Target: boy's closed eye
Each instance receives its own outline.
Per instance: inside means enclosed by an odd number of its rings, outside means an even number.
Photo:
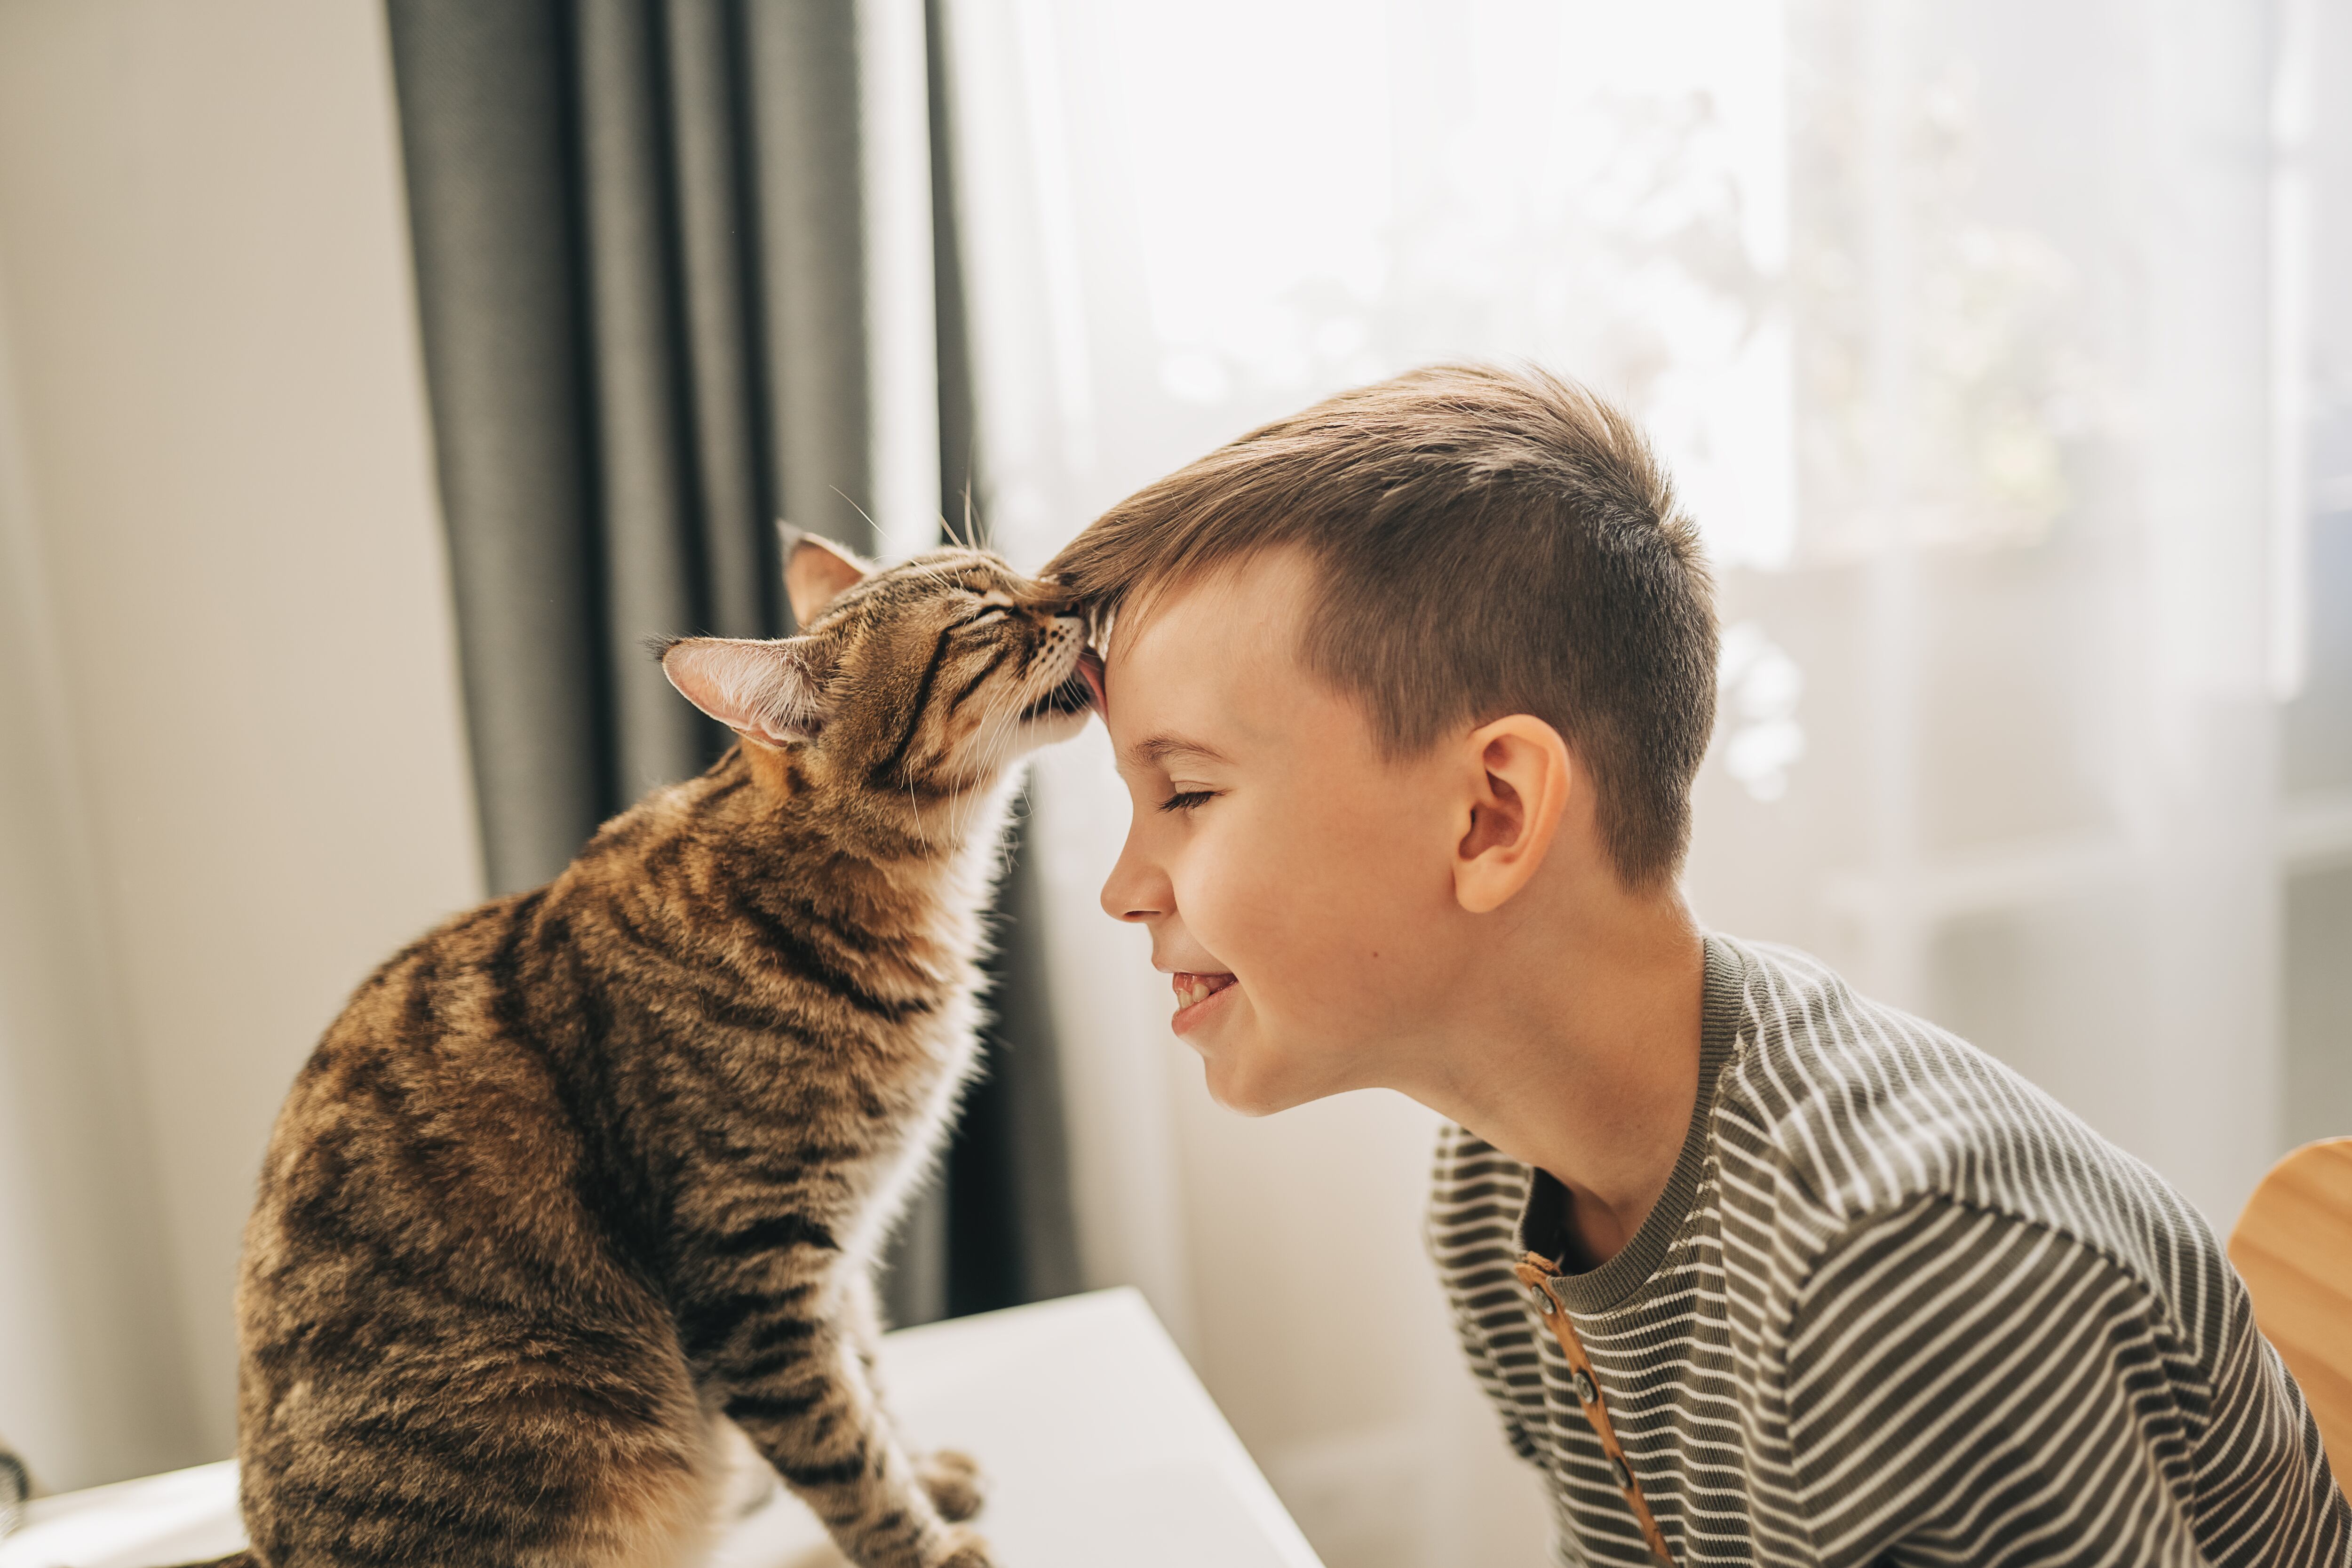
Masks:
[[[1159,809],[1164,812],[1181,813],[1193,811],[1223,792],[1202,788],[1183,789],[1179,787],[1161,802]]]

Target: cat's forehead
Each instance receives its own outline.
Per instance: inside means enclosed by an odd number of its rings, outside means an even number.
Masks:
[[[868,581],[871,587],[895,603],[911,605],[929,599],[964,603],[974,597],[1010,604],[1030,586],[997,556],[982,552],[950,548],[924,553],[880,572]]]

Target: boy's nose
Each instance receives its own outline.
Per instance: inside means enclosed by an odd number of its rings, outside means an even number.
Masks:
[[[1131,842],[1124,850],[1101,889],[1100,905],[1113,919],[1138,923],[1147,922],[1166,914],[1172,902],[1165,878],[1137,864]]]
[[[1128,891],[1118,888],[1115,879],[1106,883],[1101,899],[1101,905],[1114,919],[1139,923],[1159,918],[1167,912],[1153,900],[1134,901]]]

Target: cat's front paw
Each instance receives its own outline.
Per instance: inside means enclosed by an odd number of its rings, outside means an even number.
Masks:
[[[942,1449],[933,1451],[916,1462],[918,1479],[942,1517],[950,1521],[967,1521],[978,1513],[985,1501],[985,1480],[975,1460],[959,1451]]]
[[[942,1541],[944,1554],[926,1558],[925,1568],[997,1568],[998,1560],[993,1556],[984,1540],[968,1528],[955,1527],[946,1531]]]

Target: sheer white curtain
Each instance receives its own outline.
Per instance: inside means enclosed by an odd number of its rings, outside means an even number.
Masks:
[[[1654,432],[1711,543],[1726,625],[1723,727],[1704,773],[1689,892],[1710,924],[1820,952],[1864,988],[1948,1024],[2012,1063],[2172,1180],[2221,1226],[2291,1131],[2352,1131],[2352,1002],[2336,973],[2352,943],[2352,696],[2340,620],[2347,599],[2347,323],[2322,280],[2346,272],[2344,112],[2314,85],[2344,77],[2347,8],[2333,0],[1202,0],[1181,8],[1085,0],[963,0],[960,23],[992,516],[1032,564],[1110,500],[1243,428],[1339,387],[1442,356],[1526,357],[1622,396]],[[1126,816],[1098,735],[1046,761],[1042,780],[1090,1268],[1148,1282],[1242,1430],[1335,1565],[1507,1560],[1533,1528],[1490,1424],[1466,1405],[1414,1234],[1426,1117],[1372,1096],[1245,1124],[1209,1107],[1140,951],[1093,908]]]

